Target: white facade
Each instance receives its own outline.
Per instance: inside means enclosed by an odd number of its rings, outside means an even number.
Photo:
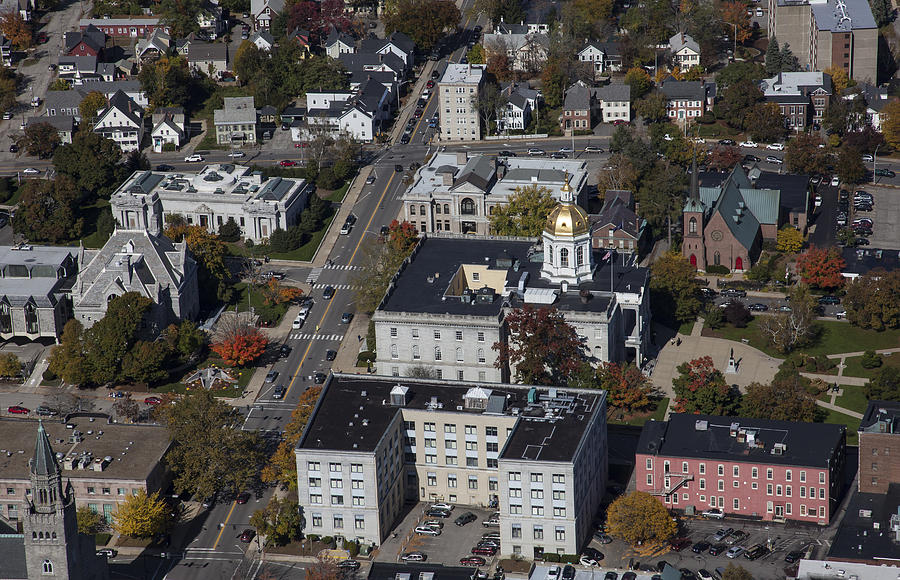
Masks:
[[[602,121],[606,123],[612,123],[617,121],[631,122],[630,109],[630,100],[621,101],[609,100],[610,101],[602,100],[600,102]]]
[[[124,153],[128,153],[140,149],[144,133],[143,110],[121,91],[115,94],[110,100],[109,105],[106,109],[98,112],[98,119],[94,126],[93,131],[115,141]]]
[[[481,131],[480,118],[476,105],[485,69],[484,65],[459,64],[449,63],[439,84],[439,107],[441,119],[442,139],[446,141],[476,141],[481,139]]]

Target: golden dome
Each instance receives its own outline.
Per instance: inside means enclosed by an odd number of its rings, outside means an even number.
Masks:
[[[545,227],[545,231],[551,235],[572,237],[589,232],[589,226],[588,217],[585,211],[577,205],[571,202],[569,203],[560,203],[552,210],[548,216]]]

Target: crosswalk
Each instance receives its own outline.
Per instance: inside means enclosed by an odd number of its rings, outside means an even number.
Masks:
[[[346,264],[337,264],[331,263],[324,266],[325,269],[340,270],[350,270],[352,271],[359,270],[362,268],[359,266],[354,266]]]
[[[339,342],[343,340],[344,336],[343,334],[329,334],[307,333],[291,333],[288,339],[295,340],[313,340],[334,341]]]
[[[316,288],[323,288],[326,286],[330,286],[336,290],[352,290],[356,288],[356,286],[349,284],[335,284],[317,283],[312,286]]]

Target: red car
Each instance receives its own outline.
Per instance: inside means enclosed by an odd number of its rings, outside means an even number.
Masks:
[[[496,554],[497,550],[495,547],[489,546],[477,546],[472,548],[471,553],[475,555],[492,556]]]
[[[157,405],[161,404],[161,399],[157,397],[153,396],[152,397],[148,397],[144,400],[145,404],[154,406]]]
[[[430,89],[434,87],[435,83],[433,80],[429,80],[426,84],[426,88]]]
[[[245,491],[239,494],[236,499],[236,503],[239,504],[246,504],[252,495],[250,493]]]
[[[468,556],[460,559],[460,564],[467,566],[483,566],[487,563],[484,557],[478,556]]]
[[[8,408],[8,412],[12,414],[29,414],[30,410],[22,406],[15,405]]]
[[[254,530],[249,528],[244,530],[240,536],[240,541],[244,543],[248,543],[254,538],[256,534]]]
[[[673,538],[670,542],[670,546],[673,551],[680,551],[692,544],[692,541],[687,538],[681,537],[679,538]]]
[[[622,119],[618,119],[613,121],[613,125],[616,126],[621,125],[625,125],[629,124],[628,122]]]
[[[293,167],[297,165],[298,165],[297,162],[290,160],[283,160],[278,164],[283,167]]]
[[[309,143],[305,142],[301,142],[299,143],[295,143],[295,148],[302,148],[309,147]]]

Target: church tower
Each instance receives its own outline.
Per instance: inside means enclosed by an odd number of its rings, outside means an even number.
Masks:
[[[61,473],[46,432],[40,422],[33,457],[30,461],[31,495],[27,502],[27,508],[23,523],[26,563],[29,578],[77,579],[93,567],[93,562],[81,561],[81,544],[77,526],[74,494],[70,484],[63,487]]]
[[[695,157],[692,163],[691,181],[689,196],[683,210],[683,232],[682,253],[690,262],[692,266],[700,270],[705,270],[706,266],[704,236],[704,208],[699,195],[699,180]]]
[[[575,203],[567,174],[565,183],[561,191],[560,201],[548,216],[542,236],[544,249],[544,259],[540,277],[556,283],[565,283],[576,286],[593,277],[593,258],[591,250],[591,236],[587,213]]]

